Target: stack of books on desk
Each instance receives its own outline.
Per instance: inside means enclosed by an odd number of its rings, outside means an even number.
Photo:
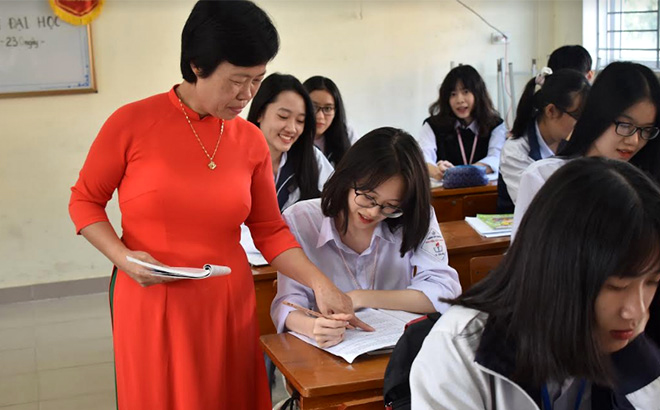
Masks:
[[[477,214],[477,217],[465,217],[466,222],[476,231],[482,236],[489,238],[508,236],[512,235],[511,234],[513,223],[513,214]]]

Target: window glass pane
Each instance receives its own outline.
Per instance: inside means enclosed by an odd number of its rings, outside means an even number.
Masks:
[[[624,30],[640,30],[657,29],[657,13],[634,13],[632,14],[625,14],[621,15],[620,21],[616,24]]]
[[[632,48],[655,49],[657,45],[656,44],[656,40],[657,34],[654,32],[625,32],[621,34],[621,48]]]
[[[622,11],[630,11],[651,10],[655,10],[657,7],[657,0],[625,0],[621,2],[617,2],[620,6]]]

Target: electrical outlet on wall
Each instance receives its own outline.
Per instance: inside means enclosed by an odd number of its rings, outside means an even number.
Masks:
[[[504,33],[504,36],[502,33],[496,32],[491,34],[491,44],[506,44],[510,42],[510,38],[508,33]]]

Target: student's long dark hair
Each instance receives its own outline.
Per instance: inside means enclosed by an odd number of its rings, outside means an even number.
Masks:
[[[487,136],[491,130],[501,122],[499,115],[494,108],[485,84],[482,78],[476,70],[470,65],[461,65],[451,70],[444,79],[440,87],[438,100],[433,103],[429,108],[430,117],[429,121],[435,121],[440,127],[453,130],[457,118],[453,112],[449,103],[451,95],[459,82],[474,95],[474,105],[470,115],[472,119],[476,120],[479,127],[479,136]]]
[[[659,267],[660,261],[660,190],[646,175],[626,162],[601,158],[581,158],[567,163],[547,181],[532,202],[522,221],[516,238],[500,265],[482,281],[457,298],[452,303],[487,312],[489,322],[507,336],[507,341],[516,347],[516,374],[508,376],[519,382],[532,383],[537,387],[548,381],[562,381],[569,377],[585,378],[599,384],[611,386],[613,379],[608,356],[601,351],[596,334],[595,300],[608,277],[637,277]],[[657,328],[660,312],[653,311],[647,327]]]
[[[420,148],[414,138],[403,130],[389,127],[383,127],[371,131],[357,141],[347,152],[336,168],[334,173],[325,184],[322,195],[322,208],[324,215],[334,218],[342,218],[341,232],[346,233],[348,225],[347,215],[349,211],[348,204],[349,192],[354,188],[363,191],[373,190],[392,177],[399,175],[404,181],[404,195],[400,205],[404,214],[397,218],[384,219],[390,230],[402,229],[402,244],[400,250],[402,258],[405,253],[418,247],[423,241],[428,231],[431,218],[429,176]]]
[[[346,122],[346,115],[343,100],[338,88],[334,82],[327,77],[319,76],[313,76],[306,80],[303,85],[309,93],[319,90],[327,91],[334,99],[335,114],[333,118],[332,122],[323,135],[325,139],[324,145],[326,156],[332,160],[336,165],[350,147]]]
[[[527,133],[530,122],[543,117],[545,107],[552,104],[565,114],[573,104],[575,98],[579,98],[580,106],[575,109],[577,113],[581,112],[586,102],[586,98],[591,87],[584,75],[575,70],[565,69],[546,76],[540,89],[535,92],[536,86],[536,78],[533,78],[527,83],[519,102],[513,127],[511,131],[513,138],[519,138]]]
[[[287,161],[293,161],[297,186],[300,190],[300,200],[315,198],[321,196],[318,188],[319,168],[314,151],[314,143],[315,122],[313,106],[310,97],[298,79],[291,75],[277,73],[273,73],[263,81],[259,90],[253,100],[248,114],[247,120],[260,127],[258,120],[265,111],[268,105],[272,103],[283,91],[293,91],[302,97],[305,107],[305,118],[303,131],[297,141],[293,144],[288,152]]]
[[[660,106],[660,85],[656,76],[649,68],[640,64],[628,62],[612,62],[597,77],[592,87],[581,116],[576,125],[570,139],[564,148],[557,154],[561,156],[572,157],[584,156],[597,139],[612,125],[614,120],[630,107],[637,103],[646,99],[650,100],[656,108],[655,126],[660,126],[660,116],[657,111]],[[648,173],[656,180],[660,182],[660,138],[655,138],[647,143],[629,162]]]

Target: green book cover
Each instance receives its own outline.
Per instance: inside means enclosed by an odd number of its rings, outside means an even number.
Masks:
[[[491,228],[496,230],[507,229],[511,229],[513,224],[513,214],[477,214],[477,218],[483,222]]]

